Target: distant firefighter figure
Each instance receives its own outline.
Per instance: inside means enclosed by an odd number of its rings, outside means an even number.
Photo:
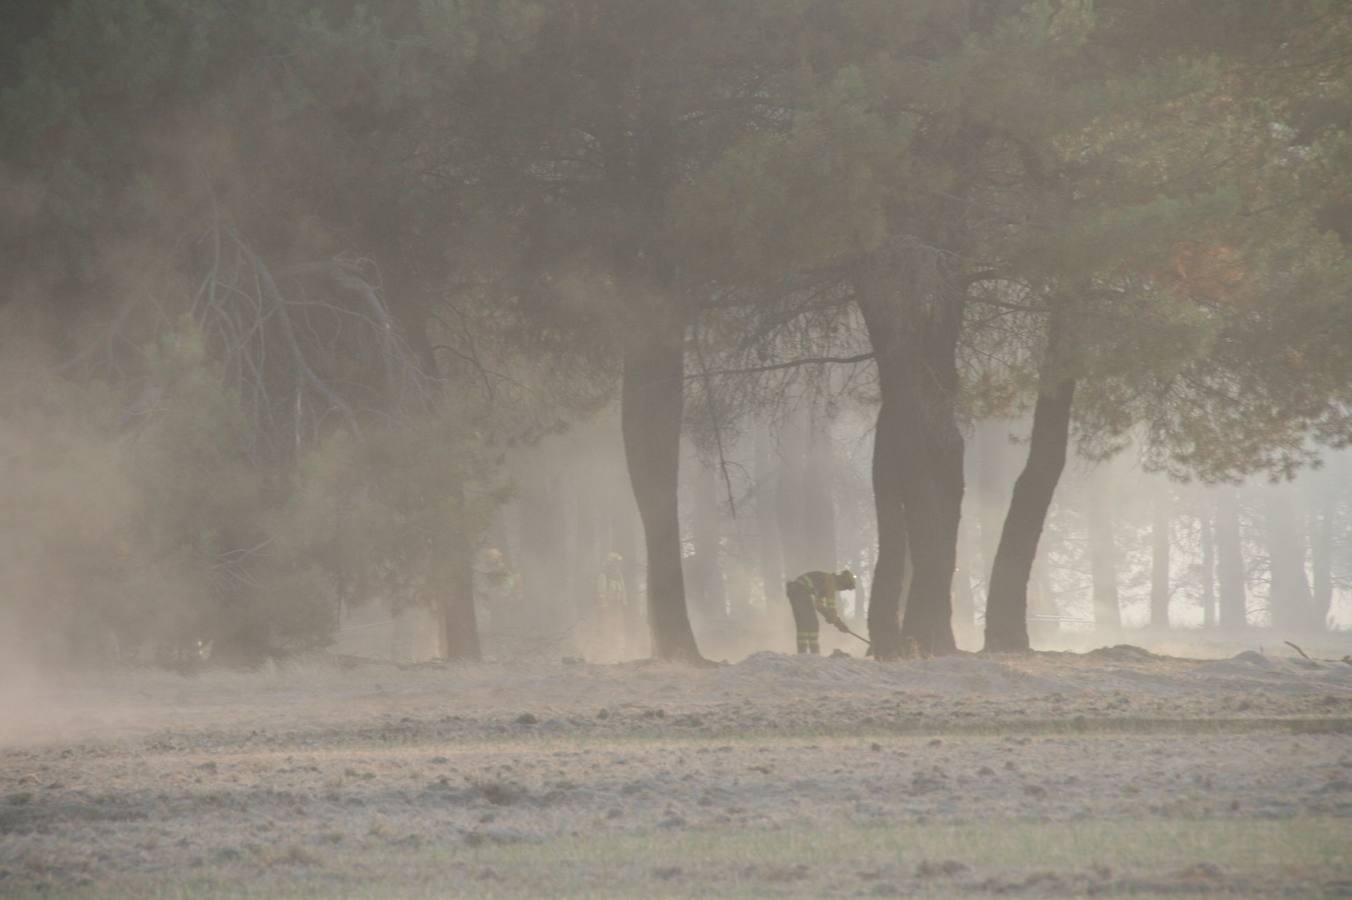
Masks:
[[[848,628],[839,616],[837,591],[855,589],[855,576],[847,569],[835,574],[818,571],[805,573],[787,584],[786,589],[797,629],[797,652],[815,654],[820,652],[818,640],[819,630],[818,612],[830,624],[843,632],[848,632]]]

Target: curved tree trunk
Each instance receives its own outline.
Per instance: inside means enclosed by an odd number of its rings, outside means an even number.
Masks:
[[[1075,386],[1074,380],[1050,376],[1045,371],[1041,379],[1034,415],[1027,463],[1015,484],[992,569],[986,616],[985,651],[1025,651],[1030,649],[1027,625],[1028,584],[1051,502],[1065,465]]]
[[[679,451],[683,409],[683,328],[673,328],[675,335],[654,334],[629,350],[624,360],[621,395],[621,426],[628,470],[644,529],[647,561],[647,598],[654,657],[658,659],[703,662],[691,628],[684,592],[678,512]]]

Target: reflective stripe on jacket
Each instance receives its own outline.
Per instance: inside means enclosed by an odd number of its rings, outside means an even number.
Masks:
[[[824,616],[838,616],[837,590],[836,577],[833,573],[814,571],[801,575],[796,581],[806,587],[813,597],[814,607]]]

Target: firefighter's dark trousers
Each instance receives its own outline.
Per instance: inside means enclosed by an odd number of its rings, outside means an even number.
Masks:
[[[787,583],[786,590],[793,614],[797,631],[797,653],[802,654],[806,653],[819,654],[819,622],[811,591],[799,581]]]

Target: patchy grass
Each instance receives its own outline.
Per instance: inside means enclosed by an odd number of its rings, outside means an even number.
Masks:
[[[1009,822],[956,825],[866,827],[843,822],[813,829],[791,827],[757,830],[722,827],[623,835],[584,833],[538,842],[450,840],[352,855],[335,852],[321,853],[291,845],[266,852],[262,866],[231,861],[186,872],[118,878],[75,890],[72,895],[174,897],[343,895],[356,897],[513,896],[590,897],[682,896],[819,896],[828,894],[1033,895],[1129,894],[1134,897],[1192,894],[1343,896],[1352,881],[1352,864],[1346,852],[1350,834],[1346,820],[1306,818],[1289,821],[1148,821],[1064,823]]]
[[[1352,895],[1352,746],[1352,668],[1309,670],[1256,656],[1207,663],[1120,652],[1085,656],[1041,655],[1005,660],[962,658],[882,666],[861,661],[759,654],[738,665],[694,672],[670,667],[454,667],[423,671],[327,671],[319,666],[245,676],[119,678],[31,691],[0,722],[0,896],[122,897],[967,896],[1195,895],[1332,897]]]

